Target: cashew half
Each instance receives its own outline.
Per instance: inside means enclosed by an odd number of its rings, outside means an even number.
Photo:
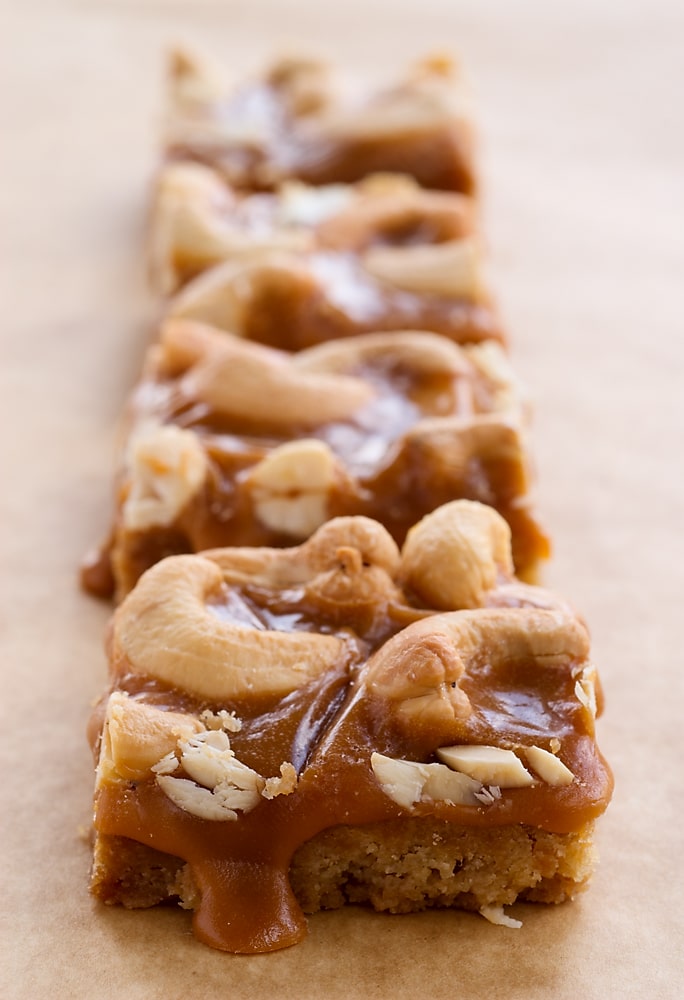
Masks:
[[[299,546],[288,548],[244,547],[212,550],[203,553],[220,567],[226,582],[240,584],[248,580],[255,585],[273,588],[286,588],[306,584],[320,574],[325,574],[339,565],[340,547],[356,549],[361,562],[384,571],[392,581],[398,572],[400,561],[399,551],[396,544],[384,527],[374,520],[361,516],[335,518],[326,522],[309,538]]]
[[[206,598],[219,590],[224,579],[220,569],[214,562],[199,556],[176,556],[162,561],[148,570],[115,613],[112,637],[112,663],[139,674],[145,674],[198,696],[217,701],[255,697],[282,696],[300,687],[341,661],[345,651],[344,642],[332,636],[312,633],[259,631],[236,623],[225,623],[207,609]]]
[[[182,162],[165,165],[158,179],[152,228],[151,265],[153,280],[163,294],[168,294],[193,276],[225,260],[247,260],[265,251],[278,250],[306,251],[314,247],[313,233],[294,218],[288,220],[279,210],[280,198],[275,199],[273,223],[268,227],[253,227],[241,221],[235,210],[239,200],[234,191],[215,170],[200,164]]]
[[[476,370],[470,360],[466,349],[437,334],[424,331],[398,331],[386,333],[371,333],[348,339],[334,340],[309,348],[293,356],[292,362],[299,370],[310,372],[347,372],[363,366],[380,366],[389,364],[405,367],[415,375],[448,374],[474,377]]]
[[[510,579],[513,575],[510,528],[506,522],[493,508],[472,501],[458,500],[443,506],[425,517],[409,531],[402,550],[402,577],[427,607],[443,610],[471,609],[484,606],[486,593],[496,586],[500,575]]]
[[[433,295],[478,301],[483,298],[483,288],[480,276],[480,252],[476,241],[471,237],[441,243],[404,246],[385,246],[373,247],[363,254],[362,261],[365,268],[375,279],[413,293]]]
[[[485,650],[492,664],[513,663],[522,659],[534,659],[541,668],[573,665],[586,659],[589,647],[587,632],[580,622],[560,613],[527,608],[523,609],[482,609],[441,614],[411,624],[383,645],[367,664],[364,681],[369,694],[391,703],[400,724],[412,734],[419,727],[428,730],[433,741],[439,744],[453,739],[455,721],[468,715],[471,709],[467,696],[459,685],[472,659],[480,657]]]
[[[301,293],[315,289],[316,281],[303,259],[294,255],[266,250],[255,251],[248,261],[225,261],[191,281],[169,304],[168,316],[196,319],[245,337],[248,329],[248,317],[255,301],[262,292],[278,297],[282,292],[291,298],[295,289]]]
[[[97,774],[97,788],[106,783],[119,780],[138,780],[148,775],[151,768],[176,747],[179,739],[187,739],[202,730],[203,726],[196,717],[179,712],[163,711],[131,697],[120,691],[115,691],[109,696],[104,722]]]
[[[206,359],[187,373],[180,386],[189,398],[201,400],[223,416],[257,421],[273,427],[293,425],[312,426],[349,419],[376,395],[369,383],[350,375],[315,373],[300,370],[287,354],[225,335],[222,341]]]
[[[125,527],[132,531],[142,531],[152,527],[170,525],[190,500],[201,488],[207,473],[207,458],[194,433],[174,425],[152,426],[142,424],[129,443],[126,464],[131,487],[123,505],[122,515]]]
[[[252,491],[256,513],[260,521],[271,529],[298,538],[306,538],[327,520],[329,497],[334,485],[344,477],[343,466],[326,444],[315,439],[303,439],[289,442],[274,449],[260,462],[251,469],[246,479]]]
[[[407,245],[409,241],[423,244],[444,243],[450,240],[461,239],[473,231],[475,226],[472,200],[463,195],[451,192],[425,191],[409,178],[401,175],[375,175],[354,186],[356,197],[317,229],[318,242],[326,248],[361,252],[379,244],[398,247]]]

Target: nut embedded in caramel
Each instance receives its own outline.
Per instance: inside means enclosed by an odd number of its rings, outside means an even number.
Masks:
[[[144,674],[207,699],[229,700],[249,695],[260,697],[287,694],[336,664],[346,654],[343,641],[331,635],[265,632],[237,625],[228,626],[206,606],[207,597],[219,592],[223,576],[216,565],[208,559],[181,556],[158,564],[142,579],[136,590],[117,612],[112,642],[112,661],[121,664],[120,669]],[[157,598],[160,590],[168,595],[162,605]]]
[[[567,785],[573,783],[574,777],[572,772],[554,753],[537,746],[521,747],[523,755],[537,775],[545,781],[553,785]]]
[[[208,465],[207,458],[195,435],[173,425],[159,426],[143,424],[133,436],[129,444],[126,460],[131,486],[122,508],[123,522],[129,530],[140,531],[158,525],[168,525],[174,521],[189,501],[200,489],[206,477]]]
[[[403,548],[403,565],[407,583],[428,606],[443,609],[454,608],[472,608],[482,606],[486,592],[494,588],[501,577],[511,577],[513,573],[510,544],[510,528],[493,510],[467,501],[455,501],[458,505],[458,517],[453,516],[451,505],[447,504],[426,517],[409,531]]]
[[[478,745],[442,747],[436,751],[439,759],[455,770],[478,780],[483,784],[494,785],[500,788],[509,788],[524,787],[533,783],[533,778],[512,750],[494,746]]]
[[[480,783],[441,764],[421,764],[415,761],[397,760],[374,752],[371,756],[371,766],[385,793],[392,799],[405,808],[409,808],[422,798],[446,801],[453,804],[477,805],[476,793],[481,787]]]
[[[326,521],[329,495],[337,481],[345,477],[331,449],[324,442],[305,439],[284,444],[275,449],[251,470],[246,479],[252,489],[256,517],[266,526],[276,532],[296,537],[307,537]]]
[[[363,255],[363,265],[372,276],[380,281],[412,293],[442,296],[474,301],[484,296],[479,275],[480,271],[478,247],[473,239],[462,239],[448,243],[407,247],[376,247],[369,250]]]

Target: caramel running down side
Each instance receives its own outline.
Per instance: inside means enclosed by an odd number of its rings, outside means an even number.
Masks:
[[[442,507],[411,529],[401,552],[385,528],[365,517],[336,518],[295,549],[233,548],[165,559],[147,572],[114,615],[109,638],[111,689],[92,716],[91,739],[96,758],[94,894],[106,902],[142,907],[173,898],[194,911],[194,931],[203,942],[228,951],[251,953],[275,950],[299,942],[307,930],[304,913],[352,901],[398,912],[445,904],[475,910],[495,922],[512,923],[501,908],[519,898],[559,903],[583,888],[592,867],[591,829],[611,797],[612,777],[595,743],[594,720],[602,702],[585,627],[566,603],[546,591],[518,582],[512,574],[509,527],[491,508],[462,500]]]

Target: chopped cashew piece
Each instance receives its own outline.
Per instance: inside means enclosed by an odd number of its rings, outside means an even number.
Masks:
[[[480,914],[491,923],[500,926],[504,926],[513,929],[518,929],[522,927],[522,921],[509,917],[504,913],[503,906],[499,905],[488,905],[480,908]]]
[[[534,779],[524,767],[513,751],[492,746],[467,745],[438,748],[437,754],[440,759],[454,769],[470,776],[487,785],[493,785],[505,788],[524,787],[532,784]]]
[[[584,666],[575,685],[575,695],[592,718],[596,719],[597,711],[596,688],[596,670],[592,663]]]
[[[439,801],[444,800],[455,804],[476,805],[480,783],[459,772],[453,770],[442,764],[435,763],[424,765],[428,772],[428,776],[423,786],[422,795],[431,799]]]
[[[290,762],[283,762],[280,767],[280,774],[266,779],[264,787],[261,793],[265,799],[272,799],[282,795],[286,795],[290,794],[295,790],[298,780],[298,776],[294,767]]]
[[[236,820],[238,811],[248,812],[258,804],[265,783],[261,775],[237,759],[231,748],[228,736],[224,730],[205,730],[186,740],[180,739],[177,744],[181,754],[180,763],[192,780],[171,777],[166,767],[161,771],[157,766],[157,782],[167,796],[182,809],[202,818],[213,820]]]
[[[555,786],[570,785],[574,780],[573,772],[554,754],[540,747],[534,746],[520,748],[528,763],[540,778],[550,785]]]
[[[244,809],[243,799],[235,789],[220,786],[214,791],[205,788],[192,781],[167,775],[158,775],[157,781],[162,790],[178,807],[191,814],[203,819],[221,821],[238,819],[236,808]]]
[[[162,711],[118,691],[114,691],[109,697],[104,724],[97,774],[98,787],[105,783],[123,780],[138,780],[146,776],[152,766],[166,759],[165,767],[171,768],[170,755],[174,755],[178,738],[187,739],[201,729],[201,725],[193,716],[171,711]]]
[[[421,797],[423,788],[429,776],[426,765],[417,762],[393,759],[375,752],[371,756],[371,765],[375,775],[388,796],[404,808],[411,808]]]
[[[347,207],[355,196],[354,188],[345,184],[332,184],[315,187],[295,181],[290,181],[283,184],[277,206],[278,220],[283,226],[316,226]]]
[[[270,529],[299,538],[306,538],[327,520],[328,495],[336,480],[337,461],[331,450],[322,441],[303,439],[290,442],[276,448],[251,470],[248,480],[252,488],[257,516]]]
[[[200,490],[207,474],[207,459],[193,432],[172,425],[143,427],[131,440],[127,458],[131,487],[123,507],[123,517],[126,528],[135,531],[171,524],[193,496]]]
[[[373,247],[364,254],[363,261],[366,270],[376,279],[416,294],[430,294],[475,300],[481,295],[479,272],[479,251],[474,239],[467,238],[442,243],[401,247]]]
[[[178,745],[181,752],[181,764],[189,776],[199,784],[214,790],[219,785],[227,783],[256,795],[252,804],[256,804],[263,779],[254,771],[238,760],[230,746],[228,735],[223,731],[211,730],[197,735],[187,740],[181,740]]]
[[[391,758],[376,752],[371,755],[371,766],[385,793],[396,802],[406,808],[410,808],[418,801],[425,798],[435,801],[447,801],[453,804],[470,805],[477,805],[477,793],[481,787],[480,783],[441,764],[422,764],[418,762]]]
[[[222,730],[235,733],[240,732],[242,728],[242,722],[236,715],[234,711],[220,710],[217,714],[208,709],[201,713],[199,717],[201,722],[205,725],[208,730]]]
[[[497,785],[492,785],[488,786],[482,785],[479,791],[475,792],[475,798],[481,803],[485,805],[490,805],[501,798],[501,788]]]
[[[151,767],[151,771],[155,774],[162,775],[172,774],[180,765],[180,761],[176,755],[175,751],[171,751],[159,760],[156,764]]]

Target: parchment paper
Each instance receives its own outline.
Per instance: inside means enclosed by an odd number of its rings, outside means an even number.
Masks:
[[[0,995],[15,998],[347,997],[390,998],[676,998],[684,984],[682,888],[683,685],[682,680],[684,345],[681,295],[684,141],[682,122],[684,7],[669,2],[401,2],[196,2],[24,0],[5,9],[2,31],[2,269],[4,273],[1,488],[2,862]],[[573,599],[590,624],[608,702],[598,738],[616,774],[616,796],[598,831],[601,862],[589,892],[574,904],[558,908],[514,907],[523,930],[495,928],[476,916],[447,912],[392,918],[356,909],[313,917],[305,944],[265,957],[234,957],[209,950],[192,939],[188,915],[174,909],[131,913],[94,904],[87,892],[89,848],[80,834],[90,822],[92,768],[84,733],[90,703],[106,682],[102,635],[109,609],[78,592],[75,566],[108,522],[115,420],[140,363],[154,309],[146,292],[142,244],[147,187],[156,159],[163,48],[177,38],[190,38],[243,71],[265,59],[285,42],[327,54],[352,70],[391,69],[435,47],[460,53],[475,91],[492,277],[511,331],[514,363],[534,402],[540,509],[556,541],[547,581]]]

